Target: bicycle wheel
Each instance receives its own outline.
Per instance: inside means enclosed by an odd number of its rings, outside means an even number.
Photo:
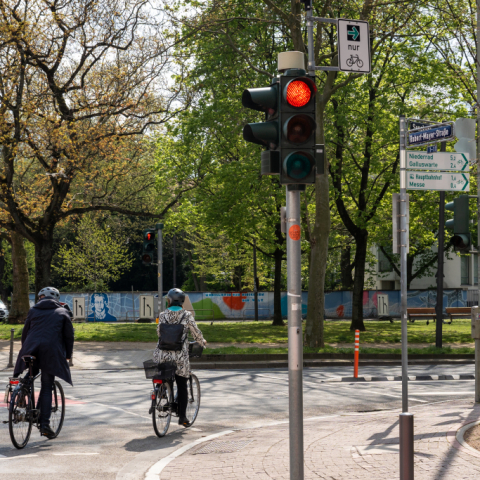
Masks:
[[[346,65],[349,67],[352,67],[353,63],[352,59],[350,58],[349,57],[346,61]]]
[[[63,425],[65,414],[65,400],[64,391],[62,385],[57,381],[55,381],[53,386],[52,393],[52,407],[50,419],[50,425],[51,429],[55,432],[55,439],[59,434]]]
[[[201,393],[199,380],[193,372],[190,377],[188,386],[189,394],[186,415],[192,426],[197,417],[200,407]]]
[[[9,416],[8,420],[10,437],[13,444],[17,449],[22,449],[27,445],[32,431],[32,410],[34,406],[31,401],[31,397],[27,391],[19,390],[12,394],[9,409]]]
[[[167,383],[163,383],[157,388],[155,407],[152,413],[152,420],[155,433],[159,437],[163,437],[167,433],[171,419],[171,415],[172,391],[170,385]]]
[[[359,59],[357,62],[358,67],[361,68],[363,67],[363,61]]]

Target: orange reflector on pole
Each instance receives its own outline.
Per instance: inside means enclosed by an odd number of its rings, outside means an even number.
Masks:
[[[359,353],[359,342],[360,332],[359,330],[355,330],[355,339],[354,360],[354,378],[358,378],[358,373]]]

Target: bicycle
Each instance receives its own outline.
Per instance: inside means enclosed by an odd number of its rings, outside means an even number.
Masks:
[[[152,416],[153,427],[157,436],[161,438],[166,435],[171,421],[172,416],[178,417],[178,392],[176,391],[175,374],[176,366],[171,363],[166,363],[158,364],[152,360],[144,361],[144,366],[145,374],[147,379],[152,379],[153,385],[153,389],[151,392],[151,405],[148,413]],[[186,416],[190,421],[190,427],[195,421],[199,413],[201,395],[200,384],[196,375],[192,373],[189,378],[188,385],[188,400]],[[204,347],[196,342],[189,342],[189,358],[200,358]]]
[[[34,382],[40,375],[33,376],[33,363],[36,357],[32,356],[23,356],[22,358],[27,366],[29,373],[22,378],[10,377],[5,393],[5,402],[9,407],[8,420],[9,430],[10,437],[13,444],[17,449],[23,449],[27,444],[30,437],[33,425],[40,429],[39,418],[40,420],[40,408],[35,408],[35,389]],[[51,438],[56,438],[59,434],[63,425],[65,414],[65,398],[63,388],[59,382],[55,381],[52,388],[52,411],[50,419],[50,426],[56,435]]]
[[[356,63],[360,69],[361,68],[363,67],[363,61],[358,57],[360,56],[356,55],[354,57],[353,53],[346,61],[346,63],[348,67],[351,67]]]

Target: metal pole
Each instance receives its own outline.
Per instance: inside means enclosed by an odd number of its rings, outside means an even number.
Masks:
[[[255,320],[258,321],[258,298],[257,277],[257,273],[256,252],[256,239],[254,239],[253,253],[253,257],[254,279],[254,302],[255,316]]]
[[[10,343],[9,362],[7,366],[7,368],[12,368],[14,367],[13,362],[13,357],[14,339],[14,330],[12,327],[11,332]]]
[[[311,1],[305,4],[306,12],[307,37],[308,49],[308,57],[307,70],[309,75],[315,76],[315,62],[314,51],[313,28],[314,24],[313,17]]]
[[[439,199],[440,203],[439,210],[438,248],[437,273],[437,291],[436,314],[436,347],[442,348],[443,309],[443,289],[444,267],[444,238],[445,234],[444,230],[445,218],[445,191],[440,191]],[[440,152],[446,152],[446,142],[441,142]]]
[[[286,188],[287,206],[287,288],[288,310],[288,359],[289,381],[289,435],[290,457],[290,480],[304,480],[303,417],[303,388],[302,384],[303,368],[303,344],[301,308],[301,253],[300,230],[300,191],[295,189],[295,184]]]
[[[136,313],[135,310],[134,293],[134,289],[132,284],[131,288],[132,294],[131,293],[132,300],[133,316],[133,322],[135,322]]]
[[[476,38],[476,50],[477,54],[476,67],[477,93],[476,105],[477,113],[477,197],[478,195],[477,204],[477,280],[478,287],[477,296],[477,305],[480,305],[480,104],[480,67],[479,63],[480,45],[480,1],[477,0],[477,15]],[[480,403],[480,340],[475,339],[475,402]]]
[[[158,310],[159,316],[163,312],[164,308],[163,295],[163,224],[160,223],[156,224],[157,234],[157,258],[158,280]]]
[[[406,169],[406,145],[405,141],[406,131],[406,121],[405,116],[401,115],[399,120],[400,138],[400,236],[401,243],[400,252],[401,282],[401,315],[402,363],[402,406],[403,414],[400,414],[400,424],[405,421],[408,410],[408,356],[407,305],[407,214]],[[400,428],[400,480],[413,480],[413,474],[414,470],[413,461],[413,442],[414,438],[413,433],[413,415],[411,415],[411,428]]]
[[[174,234],[173,237],[173,287],[176,288],[176,234]]]
[[[414,444],[413,440],[414,436],[414,415],[411,413],[401,413],[399,417],[400,445],[400,479],[405,480],[414,480]]]

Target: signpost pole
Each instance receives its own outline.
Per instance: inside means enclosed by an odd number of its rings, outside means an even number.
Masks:
[[[290,463],[290,480],[304,480],[303,414],[303,349],[301,287],[301,252],[300,229],[300,193],[294,184],[286,187],[287,207],[287,289],[288,311],[288,361],[289,383],[289,441]]]
[[[413,450],[413,414],[408,413],[408,355],[407,314],[407,202],[406,183],[407,177],[406,166],[406,145],[405,141],[406,133],[406,121],[405,116],[401,115],[399,120],[400,138],[400,232],[401,243],[400,248],[401,286],[401,328],[402,350],[402,412],[399,418],[400,476],[400,480],[414,480]]]
[[[440,191],[439,199],[440,203],[439,208],[439,218],[438,241],[438,252],[437,275],[437,291],[436,314],[436,348],[442,348],[442,338],[443,316],[443,288],[444,266],[444,229],[445,221],[444,217],[445,211],[445,191]],[[446,142],[441,142],[441,152],[446,152]]]
[[[157,260],[158,282],[158,314],[162,313],[164,309],[163,294],[163,235],[163,224],[161,223],[156,224],[157,234]]]

